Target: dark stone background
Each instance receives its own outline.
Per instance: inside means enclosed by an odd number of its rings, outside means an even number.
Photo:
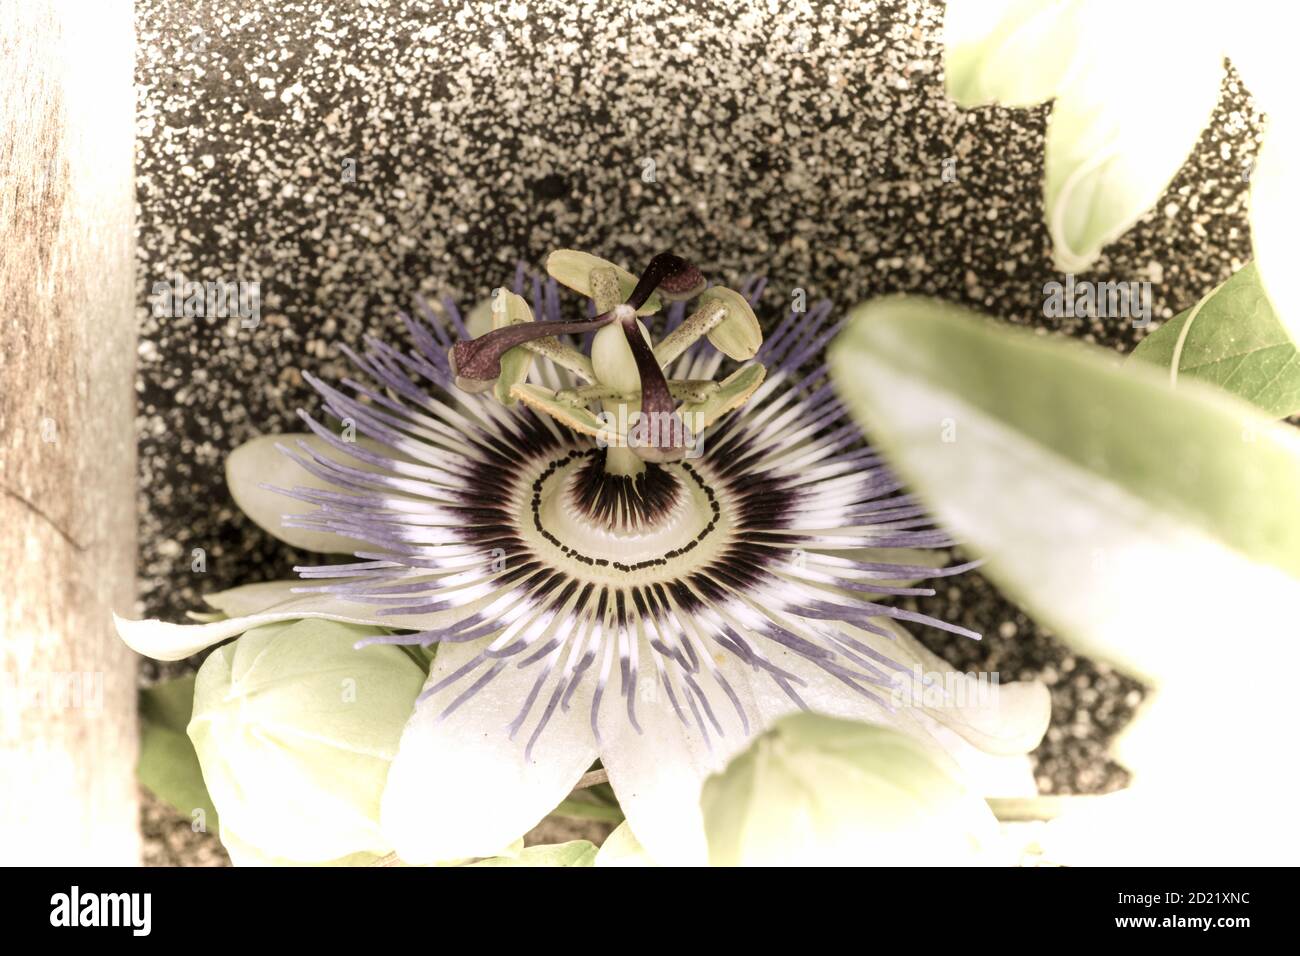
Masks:
[[[295,429],[295,408],[315,405],[299,370],[336,378],[346,371],[337,343],[357,344],[364,332],[400,337],[396,313],[420,293],[475,300],[508,279],[516,259],[538,266],[552,247],[578,247],[633,266],[666,247],[691,256],[712,276],[732,284],[757,271],[770,277],[763,316],[775,318],[798,287],[843,309],[883,292],[925,293],[981,308],[1006,319],[1128,351],[1143,333],[1120,320],[1045,319],[1042,286],[1054,277],[1040,197],[1045,109],[961,111],[944,98],[941,62],[941,4],[925,2],[774,4],[694,0],[448,4],[392,0],[138,0],[140,342],[139,397],[142,612],[178,618],[208,590],[288,575],[296,555],[239,516],[224,486],[221,461],[229,450],[257,434]],[[1123,784],[1124,772],[1105,757],[1105,746],[1142,698],[1138,684],[1072,654],[977,574],[967,574],[922,606],[987,635],[979,645],[946,635],[922,636],[957,665],[1001,671],[1003,680],[1039,676],[1053,687],[1054,725],[1036,757],[1043,792],[1100,792]],[[1152,280],[1156,318],[1170,318],[1249,258],[1245,178],[1259,138],[1259,118],[1230,74],[1223,102],[1193,156],[1152,213],[1110,250],[1091,278]],[[250,331],[213,319],[153,319],[145,299],[153,284],[179,271],[187,278],[261,282],[262,324]],[[191,549],[206,549],[207,572],[191,573]],[[941,178],[947,158],[956,159],[956,181]],[[1124,43],[1115,68],[1142,47]],[[647,158],[655,163],[655,183],[641,180]],[[348,159],[356,162],[356,182],[343,181]]]

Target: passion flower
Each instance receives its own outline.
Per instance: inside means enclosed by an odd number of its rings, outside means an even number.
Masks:
[[[934,593],[914,582],[963,571],[925,560],[924,551],[951,545],[870,448],[834,393],[820,354],[837,329],[828,304],[787,315],[765,342],[752,309],[763,287],[707,288],[696,267],[672,254],[657,255],[639,278],[593,255],[561,250],[548,259],[549,281],[517,272],[513,291],[497,290],[491,310],[465,320],[451,302],[406,321],[413,347],[405,352],[371,338],[363,355],[347,351],[364,378],[334,386],[307,375],[341,430],[302,414],[311,434],[281,440],[284,459],[262,438],[236,451],[227,467],[232,491],[243,509],[287,540],[356,556],[356,562],[297,568],[304,581],[243,587],[208,599],[227,619],[196,625],[120,622],[126,643],[148,655],[175,660],[263,622],[309,617],[377,624],[397,633],[360,642],[437,646],[436,658],[388,774],[381,815],[383,834],[407,863],[489,855],[521,835],[556,806],[599,758],[638,842],[660,863],[699,863],[708,858],[699,798],[703,781],[783,714],[802,709],[888,725],[930,741],[943,723],[986,751],[1020,754],[1036,745],[1047,724],[1047,695],[1041,684],[1010,684],[973,703],[897,692],[937,664],[899,624],[905,621],[973,638],[975,633],[881,599]],[[563,321],[557,281],[593,299],[586,321]],[[746,363],[715,381],[726,359]]]

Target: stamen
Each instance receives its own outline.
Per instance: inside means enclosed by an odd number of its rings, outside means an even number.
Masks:
[[[655,256],[646,267],[626,303],[634,309],[639,309],[657,289],[662,298],[672,301],[684,301],[698,295],[707,285],[705,278],[695,266],[681,257],[665,252]]]
[[[467,392],[482,392],[492,387],[501,373],[501,358],[511,349],[535,340],[556,335],[584,333],[607,324],[614,319],[610,312],[588,321],[578,322],[524,322],[494,330],[472,340],[457,342],[448,352],[452,374],[458,387]]]

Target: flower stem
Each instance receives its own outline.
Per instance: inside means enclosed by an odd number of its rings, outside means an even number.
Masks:
[[[574,792],[602,784],[608,782],[608,771],[601,769],[591,771],[583,775],[574,787]]]

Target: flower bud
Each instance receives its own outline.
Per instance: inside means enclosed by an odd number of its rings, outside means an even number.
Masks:
[[[947,775],[939,761],[918,740],[886,727],[802,713],[783,718],[719,773],[706,780],[701,797],[712,865],[755,865],[948,865],[987,862],[997,843],[997,824],[987,805]]]
[[[357,854],[385,855],[390,849],[379,832],[379,806],[390,762],[426,674],[416,656],[399,647],[379,644],[355,650],[354,642],[383,630],[312,619],[260,626],[212,652],[196,677],[193,715],[187,729],[198,756],[208,790],[220,816],[221,836],[236,863],[306,863],[357,862]]]

